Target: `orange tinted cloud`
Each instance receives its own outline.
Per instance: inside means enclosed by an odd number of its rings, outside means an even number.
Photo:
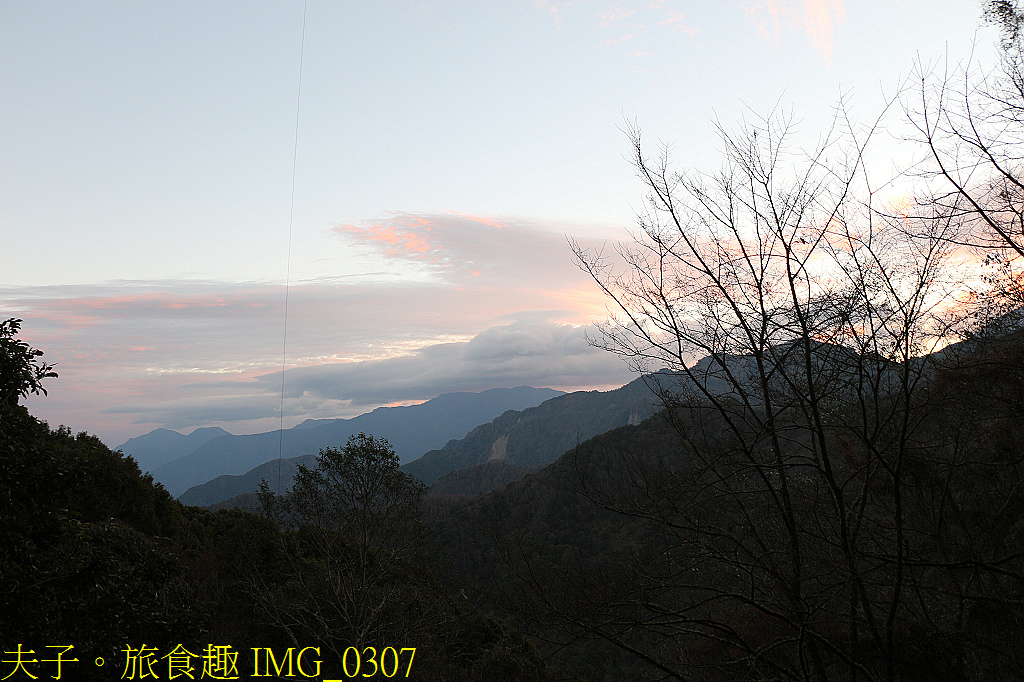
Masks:
[[[76,298],[67,305],[78,311],[87,310],[112,310],[131,307],[138,308],[142,307],[151,308],[181,309],[221,307],[227,306],[229,302],[225,297],[217,295],[179,295],[172,293],[154,292],[117,296],[97,296]]]
[[[554,21],[556,26],[560,27],[562,20],[562,11],[580,2],[580,0],[571,0],[567,2],[553,2],[550,0],[534,0],[534,5],[539,9],[547,13]]]
[[[758,0],[757,2],[747,5],[744,9],[745,17],[757,27],[758,34],[765,39],[778,44],[781,33],[781,18],[783,11],[779,3],[774,0]]]
[[[807,34],[825,59],[831,58],[834,27],[845,20],[845,11],[842,0],[804,0],[803,21]]]
[[[347,237],[356,243],[373,247],[387,257],[396,257],[434,262],[440,258],[438,247],[430,242],[428,238],[434,227],[433,218],[404,214],[397,214],[384,221],[364,221],[358,224],[340,224],[335,227],[334,231]]]
[[[471,278],[484,278],[493,285],[501,281],[501,286],[521,286],[525,279],[549,290],[563,288],[569,281],[575,285],[582,276],[571,264],[571,254],[564,235],[525,221],[452,212],[441,214],[425,214],[417,215],[397,213],[385,218],[335,226],[334,231],[353,244],[366,247],[387,258],[422,265],[445,282],[467,284]]]
[[[434,214],[397,214],[335,227],[335,234],[378,255],[427,270],[432,279],[392,277],[393,271],[291,285],[288,311],[286,419],[352,416],[380,404],[424,399],[448,390],[479,390],[503,383],[587,387],[629,380],[617,358],[587,347],[580,326],[604,315],[603,296],[575,265],[564,233],[573,227],[520,219],[449,212]],[[284,287],[271,282],[224,283],[182,280],[157,282],[115,282],[102,285],[0,289],[0,303],[25,320],[25,339],[46,351],[45,360],[58,363],[59,380],[53,380],[51,395],[32,403],[38,416],[99,433],[112,445],[154,427],[182,428],[217,423],[235,432],[276,429],[280,381],[256,380],[281,368],[284,313]],[[337,385],[330,395],[304,395],[299,377],[313,378],[322,374]],[[374,377],[392,382],[387,395],[370,395]],[[520,319],[514,328],[499,322]],[[543,321],[529,316],[543,311]]]
[[[506,223],[492,217],[479,215],[456,211],[449,211],[450,214],[462,217],[487,226],[497,229],[502,229],[506,227]]]

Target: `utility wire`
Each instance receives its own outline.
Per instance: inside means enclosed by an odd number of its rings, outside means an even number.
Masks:
[[[304,0],[300,49],[293,147],[293,154],[287,248],[283,330],[282,339],[281,384],[279,414],[279,450],[277,480],[277,493],[282,494],[282,474],[285,384],[290,284],[290,272],[295,196],[298,140],[301,102],[302,77],[308,0]]]

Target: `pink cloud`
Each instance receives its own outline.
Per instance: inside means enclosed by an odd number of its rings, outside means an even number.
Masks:
[[[687,25],[683,23],[684,15],[678,12],[670,12],[669,18],[661,22],[660,25],[669,27],[682,33],[689,35],[693,35],[697,33],[699,29]]]
[[[558,3],[551,0],[533,0],[535,6],[549,15],[554,21],[556,26],[560,27],[562,22],[562,14],[564,10],[574,5],[578,4],[581,0],[571,0],[568,2]]]
[[[628,33],[616,38],[606,40],[604,44],[609,45],[614,45],[622,43],[632,39],[639,35],[639,30]],[[643,28],[643,24],[637,26],[638,29]]]
[[[783,23],[800,27],[826,61],[831,57],[833,49],[833,37],[836,26],[844,22],[846,17],[843,0],[800,0],[799,5],[796,0],[755,0],[746,5],[744,10],[748,21],[755,25],[760,36],[777,45],[780,40]]]
[[[846,18],[843,0],[804,0],[804,6],[803,21],[807,34],[826,60],[830,58],[833,50],[833,35],[835,26],[842,23]]]
[[[570,254],[563,234],[546,229],[525,221],[449,212],[444,214],[416,215],[397,213],[382,219],[337,225],[333,231],[351,243],[370,249],[390,260],[403,261],[422,266],[444,281],[451,283],[465,283],[471,278],[482,278],[490,282],[501,282],[515,287],[525,272],[538,285],[556,288],[579,275],[571,265]]]
[[[49,397],[33,397],[31,409],[43,419],[100,434],[111,446],[158,426],[181,425],[184,416],[210,409],[210,414],[236,415],[220,425],[239,433],[275,429],[279,386],[255,380],[281,368],[284,289],[281,284],[208,282],[183,280],[55,287],[0,288],[0,306],[25,320],[23,339],[46,351],[45,360],[58,363],[59,378],[49,383]],[[372,364],[400,358],[439,344],[464,343],[482,331],[525,311],[545,311],[560,324],[586,324],[603,314],[603,298],[587,277],[573,265],[563,226],[541,224],[519,219],[451,212],[438,214],[399,214],[338,226],[333,233],[388,260],[418,265],[433,278],[402,279],[389,270],[357,277],[293,284],[290,291],[287,368],[327,365],[364,366],[368,378]],[[310,417],[351,416],[374,406],[350,407],[341,399],[294,396],[287,405],[288,424]],[[128,403],[148,406],[143,412],[111,409]],[[431,397],[422,394],[389,396],[388,401]],[[539,365],[531,370],[537,378],[550,371]]]
[[[598,11],[598,15],[601,20],[601,27],[608,27],[621,20],[629,17],[636,13],[636,9],[623,10],[617,6],[611,9]]]
[[[335,231],[347,233],[366,243],[375,243],[386,256],[409,256],[416,254],[430,255],[435,250],[426,239],[431,229],[429,222],[415,216],[396,220],[388,224],[364,225],[358,227],[351,225],[339,225]],[[432,256],[428,260],[436,260]]]
[[[382,221],[363,221],[358,224],[340,224],[333,228],[334,232],[343,235],[351,242],[369,247],[390,258],[403,258],[415,261],[438,262],[442,257],[437,247],[432,245],[428,239],[433,228],[431,219],[407,214],[397,214],[389,219]]]
[[[456,211],[449,211],[449,214],[462,217],[493,228],[496,229],[503,229],[507,227],[507,223],[495,218]]]
[[[744,12],[748,21],[754,24],[761,37],[777,45],[781,31],[781,17],[784,11],[776,0],[757,0],[756,2],[745,7]]]

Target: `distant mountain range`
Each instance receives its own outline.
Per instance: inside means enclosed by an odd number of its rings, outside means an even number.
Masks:
[[[130,439],[121,445],[115,448],[134,458],[143,472],[152,472],[161,466],[190,453],[207,442],[221,436],[231,436],[230,432],[218,427],[197,428],[187,436],[169,429],[159,428],[141,436]]]
[[[656,382],[675,391],[697,388],[684,375],[663,370],[653,375],[646,375],[612,391],[582,391],[558,395],[536,405],[507,411],[487,422],[470,425],[465,435],[402,465],[401,469],[431,486],[430,495],[476,495],[497,489],[555,462],[562,454],[590,438],[622,426],[639,424],[662,407],[652,388]],[[203,445],[187,457],[175,461],[159,469],[156,477],[171,489],[176,480],[169,475],[170,470],[187,471],[195,481],[205,475],[200,457],[219,465],[212,452],[224,453],[229,441],[237,450],[269,437],[273,447],[251,448],[247,458],[237,451],[233,461],[249,463],[253,467],[276,459],[277,432],[249,437],[218,438]],[[710,358],[704,358],[689,368],[695,381],[714,395],[729,395],[735,390],[731,380],[755,383],[756,371],[753,357],[744,355],[724,355],[724,369]],[[848,383],[848,375],[860,360],[848,349],[823,342],[814,347],[814,373],[823,390],[831,384],[838,390]],[[192,504],[207,506],[254,491],[261,477],[250,474],[223,478],[218,487],[190,490],[180,499]],[[307,422],[286,433],[285,456],[294,456],[302,443],[355,428],[355,424],[334,422]],[[796,362],[800,353],[791,356],[789,347],[783,345],[765,362]],[[378,425],[367,420],[358,427],[368,433],[390,437]],[[419,407],[436,403],[439,408],[452,398],[442,396]],[[348,421],[372,417],[382,410]],[[263,461],[257,461],[254,452],[262,453]],[[391,440],[398,450],[402,442]],[[307,447],[307,455],[317,452]],[[785,385],[776,388],[784,394]]]
[[[172,495],[178,496],[192,487],[226,474],[239,475],[271,460],[317,454],[321,448],[342,446],[352,434],[363,432],[387,439],[403,461],[408,461],[463,435],[470,429],[509,410],[522,410],[564,393],[553,389],[525,387],[498,388],[476,393],[448,393],[414,406],[377,408],[371,412],[349,419],[319,420],[303,423],[282,433],[277,431],[248,435],[233,435],[222,431],[175,458],[149,470],[156,480],[162,483]],[[151,443],[184,444],[184,436],[173,431],[166,433],[153,432],[127,442],[118,449],[134,456],[136,451],[149,460],[155,450],[144,447]],[[165,447],[159,456],[169,457],[169,448]]]
[[[553,462],[568,449],[585,440],[623,425],[640,423],[660,408],[656,397],[642,377],[624,386],[610,391],[583,391],[559,395],[535,406],[505,412],[488,423],[477,425],[461,439],[449,441],[443,448],[432,450],[420,458],[404,464],[401,468],[431,486],[429,493],[439,495],[474,495],[490,491],[517,480]],[[184,503],[211,508],[239,504],[251,506],[254,492],[263,477],[273,484],[277,474],[277,461],[274,455],[244,475],[223,476],[189,489],[178,498]],[[297,459],[286,465],[281,481],[284,488],[290,486],[296,463],[306,463]],[[219,439],[200,449],[204,451],[219,445]],[[366,433],[378,433],[367,428]]]
[[[431,486],[446,474],[492,461],[499,461],[528,471],[552,463],[567,450],[596,435],[627,424],[638,424],[656,411],[660,406],[645,377],[641,377],[612,391],[580,391],[553,398],[535,407],[503,414],[491,422],[477,426],[462,439],[449,442],[442,448],[428,452],[421,458],[403,465],[402,469]],[[447,483],[445,492],[454,492]]]
[[[262,480],[266,479],[272,491],[279,493],[290,488],[299,465],[314,467],[318,456],[312,455],[303,455],[295,458],[277,460],[273,459],[240,475],[221,475],[207,482],[190,488],[177,498],[184,504],[195,506],[208,506],[244,494],[252,494],[257,491]]]

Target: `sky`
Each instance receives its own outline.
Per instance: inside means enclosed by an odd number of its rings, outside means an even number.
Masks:
[[[854,120],[872,122],[918,69],[992,62],[997,33],[982,25],[976,0],[586,0],[420,1],[262,0],[31,2],[0,0],[0,315],[24,319],[22,338],[44,351],[61,376],[46,383],[50,395],[30,397],[29,409],[44,420],[97,434],[110,446],[159,427],[181,430],[218,425],[236,434],[266,431],[312,418],[351,417],[379,406],[413,404],[446,392],[529,385],[571,390],[612,389],[635,376],[618,357],[588,345],[586,337],[607,314],[601,291],[573,263],[569,239],[595,250],[628,238],[644,199],[624,129],[635,123],[653,145],[670,144],[677,167],[714,171],[720,163],[716,121],[727,129],[779,109],[792,113],[795,139],[812,147],[830,127],[841,97]],[[874,150],[882,161],[914,153],[899,144],[899,100]]]

